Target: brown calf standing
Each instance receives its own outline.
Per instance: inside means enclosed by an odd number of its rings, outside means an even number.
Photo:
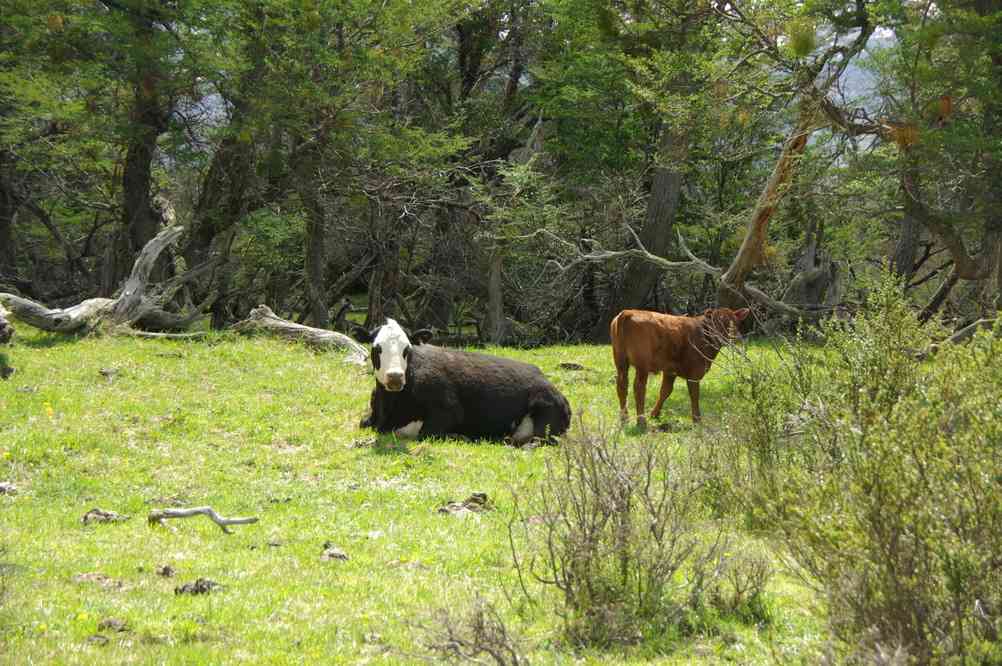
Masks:
[[[707,310],[701,315],[693,317],[672,315],[649,311],[631,309],[620,312],[611,322],[610,329],[614,361],[617,369],[617,388],[622,422],[628,422],[628,375],[630,366],[636,368],[634,390],[638,425],[646,425],[645,410],[646,387],[649,374],[663,372],[663,377],[659,397],[651,413],[652,419],[659,416],[664,402],[670,396],[676,377],[682,377],[687,380],[693,422],[698,422],[701,418],[699,406],[699,381],[707,374],[724,341],[737,337],[739,324],[750,314],[748,309],[733,310],[725,308]]]

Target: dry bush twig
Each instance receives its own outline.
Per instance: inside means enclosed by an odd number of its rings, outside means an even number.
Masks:
[[[529,661],[523,654],[519,639],[507,627],[496,607],[479,596],[467,612],[458,617],[447,609],[439,609],[432,617],[430,622],[417,626],[426,635],[420,642],[436,661],[444,660],[452,663],[491,664],[498,666],[528,666]]]

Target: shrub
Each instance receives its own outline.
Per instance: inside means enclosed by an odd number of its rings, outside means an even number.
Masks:
[[[815,353],[794,353],[791,345],[779,365],[748,357],[740,365],[738,385],[743,414],[733,431],[727,455],[736,499],[747,509],[751,523],[777,534],[800,571],[826,595],[831,631],[845,654],[905,653],[918,662],[954,658],[983,662],[1002,661],[1002,454],[1002,341],[981,333],[968,345],[949,345],[925,362],[915,360],[931,343],[934,331],[920,325],[891,281],[874,290],[867,311],[849,323],[830,322],[821,326],[825,344]]]
[[[684,630],[693,626],[726,567],[726,539],[721,529],[709,521],[700,499],[700,478],[679,449],[662,439],[622,440],[619,433],[582,426],[575,435],[566,438],[547,462],[543,479],[528,497],[516,498],[518,519],[512,523],[512,551],[527,595],[526,577],[558,591],[558,612],[563,619],[566,637],[576,645],[604,646],[641,640],[646,627],[660,634],[666,629]],[[525,524],[525,533],[513,528]]]
[[[768,624],[772,618],[765,591],[767,585],[775,572],[770,558],[766,554],[746,546],[728,555],[721,577],[712,593],[712,603],[718,610],[747,624],[756,625]]]
[[[509,630],[497,609],[485,599],[478,597],[466,612],[458,614],[447,609],[441,609],[435,613],[430,623],[418,626],[423,636],[418,641],[434,660],[455,663],[495,664],[495,666],[525,666],[530,663],[523,653],[521,645],[523,641]]]

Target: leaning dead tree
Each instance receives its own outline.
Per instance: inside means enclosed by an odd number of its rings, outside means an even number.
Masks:
[[[789,61],[781,49],[776,35],[761,30],[754,20],[744,13],[740,4],[735,2],[716,4],[715,10],[721,18],[749,37],[758,50],[795,73],[796,95],[800,101],[795,123],[783,144],[778,158],[749,216],[744,238],[738,252],[718,282],[717,296],[721,305],[736,307],[755,302],[772,311],[791,316],[801,316],[800,310],[768,295],[748,282],[751,272],[765,261],[769,224],[796,174],[812,133],[827,123],[826,109],[835,106],[827,96],[843,75],[851,60],[864,49],[875,28],[870,19],[864,0],[858,0],[847,8],[843,17],[852,37],[842,44],[836,34],[832,42],[812,63],[801,65]]]
[[[106,327],[111,330],[132,331],[134,326],[143,322],[154,322],[165,328],[185,328],[200,316],[201,307],[192,315],[180,315],[163,310],[163,306],[183,283],[204,270],[202,266],[164,283],[157,289],[149,289],[150,275],[160,254],[183,234],[183,227],[173,226],[163,230],[144,246],[116,298],[92,298],[70,307],[53,309],[26,298],[11,293],[0,293],[0,303],[9,309],[12,317],[45,331],[64,333],[93,330],[98,327]]]

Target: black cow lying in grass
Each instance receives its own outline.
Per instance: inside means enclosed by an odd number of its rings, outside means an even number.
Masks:
[[[430,335],[427,331],[416,332],[412,342],[395,320],[388,319],[386,324],[370,332],[357,327],[353,336],[362,343],[372,342],[371,356],[376,382],[371,398],[371,414],[361,423],[361,427],[372,427],[382,433],[393,432],[402,437],[420,437],[455,435],[476,439],[510,439],[517,444],[523,444],[535,438],[547,440],[565,433],[569,426],[571,412],[567,400],[543,375],[538,367],[518,361],[482,354],[447,349],[425,344]]]

